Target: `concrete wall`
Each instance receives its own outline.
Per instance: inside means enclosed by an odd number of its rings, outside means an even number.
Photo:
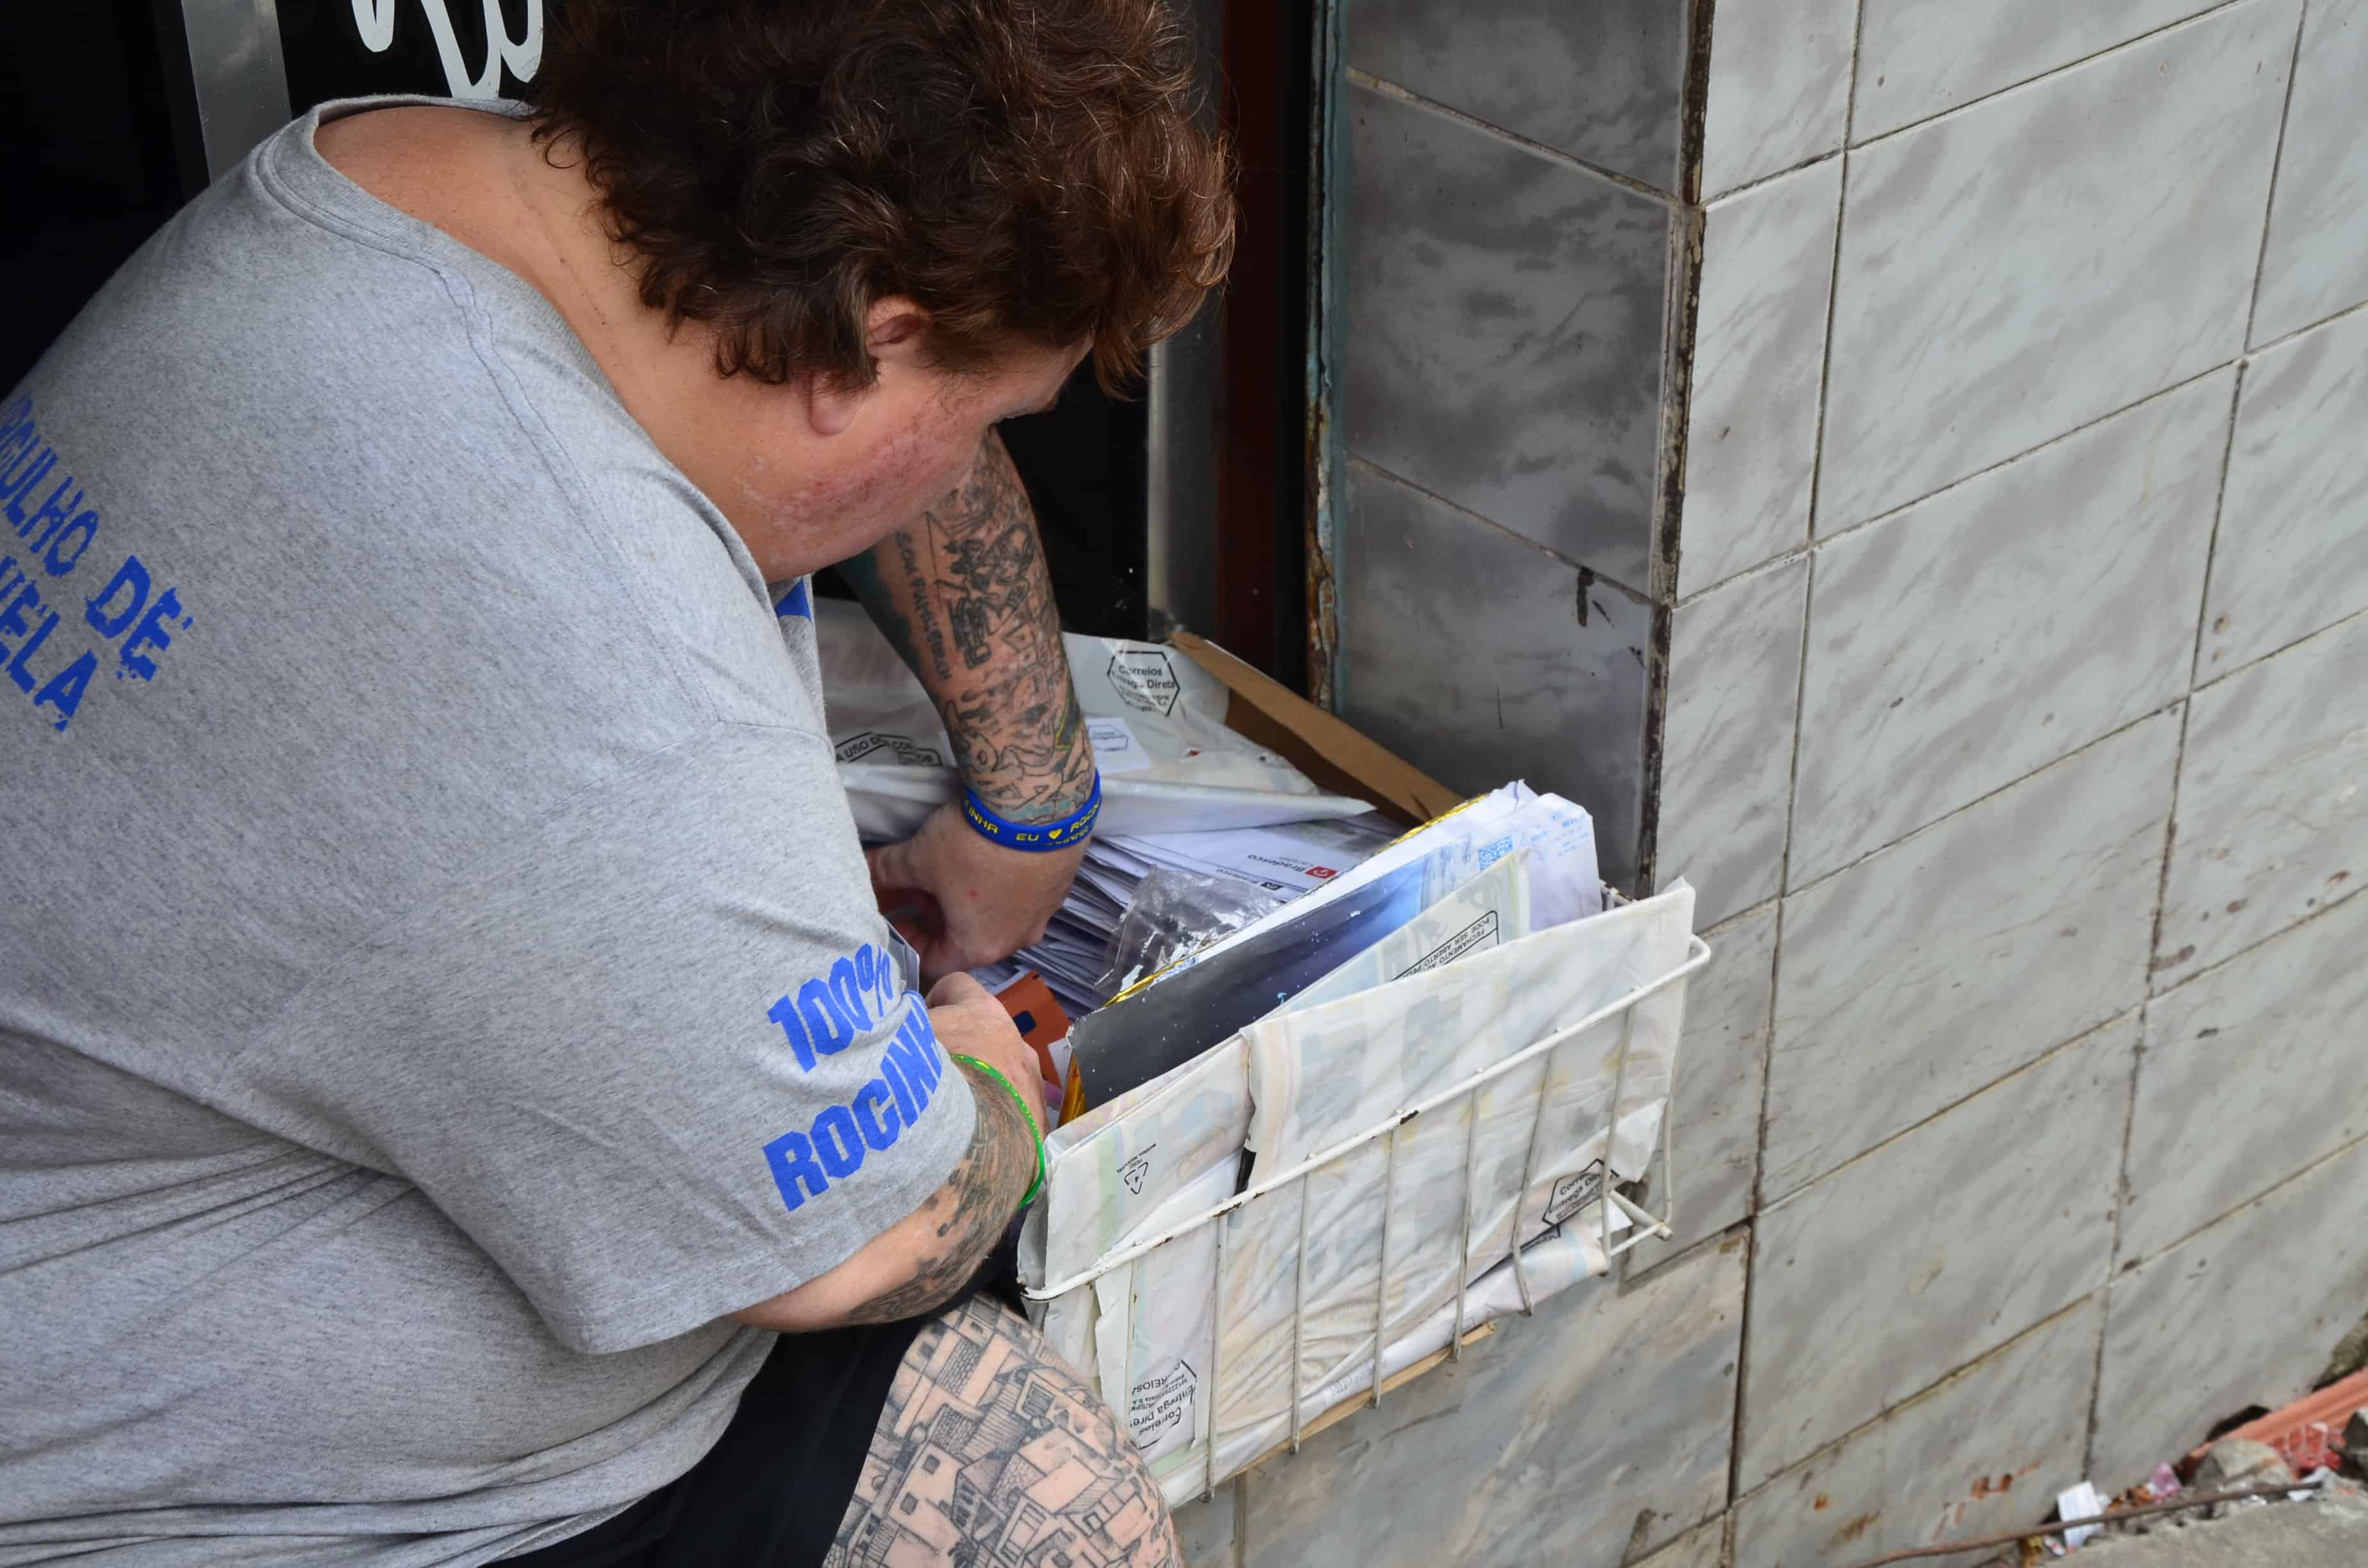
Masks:
[[[1341,258],[1350,288],[1341,401],[1351,480],[1336,524],[1345,710],[1449,777],[1544,777],[1578,753],[1634,779],[1640,873],[1698,886],[1720,961],[1695,989],[1679,1091],[1681,1234],[1435,1378],[1250,1477],[1194,1520],[1196,1564],[1599,1563],[1804,1568],[2035,1521],[2072,1480],[2124,1485],[2228,1413],[2299,1394],[2368,1304],[2368,1],[1717,0],[1638,59],[1708,57],[1691,83],[1644,106],[1629,46],[1641,5],[1349,0],[1392,40],[1349,55],[1361,113]],[[1593,350],[1650,365],[1662,434],[1650,483],[1631,484],[1638,416],[1616,419]],[[1618,682],[1611,643],[1556,610],[1580,571],[1617,584],[1646,679]],[[1650,290],[1602,264],[1657,217],[1675,256],[1657,347],[1635,338]],[[1504,723],[1465,700],[1482,679],[1508,686]]]

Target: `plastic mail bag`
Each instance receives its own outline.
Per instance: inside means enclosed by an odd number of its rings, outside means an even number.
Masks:
[[[1372,810],[1365,801],[1325,794],[1293,765],[1224,726],[1230,691],[1182,653],[1163,645],[1069,635],[1064,639],[1077,694],[1103,776],[1103,810],[1097,831],[1103,835],[1195,832],[1353,816]],[[846,601],[816,598],[813,607],[830,737],[859,832],[868,841],[909,837],[937,805],[957,799],[961,782],[950,739],[927,693],[861,607]]]

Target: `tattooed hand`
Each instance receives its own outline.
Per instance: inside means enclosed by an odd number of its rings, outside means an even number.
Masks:
[[[874,619],[928,691],[950,733],[964,779],[997,814],[1023,823],[1053,822],[1081,809],[1092,788],[1094,759],[1074,690],[1036,525],[1025,491],[998,437],[990,436],[965,482],[914,525],[841,567]],[[925,973],[930,976],[1000,959],[1036,939],[1067,892],[1082,853],[1025,854],[994,845],[973,833],[950,806],[934,814],[915,840],[873,852],[872,874],[886,908],[916,910]]]
[[[955,1063],[946,1081],[967,1084],[975,1108],[972,1142],[943,1185],[908,1215],[840,1264],[794,1290],[733,1314],[739,1323],[780,1332],[799,1332],[847,1324],[891,1322],[924,1314],[947,1301],[971,1279],[1003,1234],[1037,1172],[1036,1137],[1011,1096],[986,1075]],[[931,1025],[944,1051],[989,1062],[1025,1095],[1041,1082],[1037,1060],[998,1003],[966,975],[954,975],[934,987],[928,997]]]

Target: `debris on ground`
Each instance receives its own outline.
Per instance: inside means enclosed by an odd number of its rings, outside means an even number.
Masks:
[[[2292,1485],[2296,1478],[2281,1451],[2263,1442],[2231,1436],[2213,1444],[2196,1468],[2190,1481],[2195,1491],[2217,1492],[2254,1486]]]
[[[2074,1555],[2081,1568],[2335,1568],[2368,1562],[2368,1492],[2348,1481],[2316,1490],[2307,1503],[2237,1505],[2227,1517],[2209,1521],[2193,1515],[2176,1516],[2144,1535],[2109,1535]]]
[[[2088,1480],[2059,1493],[2055,1520],[2026,1536],[2004,1535],[1908,1550],[1857,1565],[1863,1568],[2001,1547],[2009,1549],[1978,1568],[2033,1568],[2051,1558],[2077,1554],[2098,1568],[2179,1568],[2224,1563],[2232,1568],[2283,1568],[2290,1563],[2368,1563],[2368,1369],[2361,1369],[2278,1411],[2245,1422],[2172,1465],[2157,1464],[2148,1479],[2107,1501]]]
[[[2294,1474],[2305,1474],[2321,1468],[2333,1468],[2340,1458],[2340,1448],[2346,1423],[2354,1412],[2368,1406],[2368,1369],[2344,1377],[2277,1411],[2268,1413],[2225,1434],[2223,1440],[2231,1437],[2263,1442],[2278,1450]],[[2202,1461],[2203,1448],[2192,1452],[2180,1469],[2188,1474]]]

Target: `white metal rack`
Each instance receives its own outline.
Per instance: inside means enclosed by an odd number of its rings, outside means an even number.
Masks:
[[[1292,1263],[1292,1378],[1288,1449],[1295,1451],[1309,1432],[1363,1404],[1377,1405],[1392,1381],[1383,1377],[1392,1215],[1396,1206],[1396,1159],[1399,1131],[1418,1117],[1464,1100],[1470,1107],[1463,1161],[1462,1244],[1457,1251],[1453,1327],[1444,1349],[1398,1375],[1401,1381],[1441,1358],[1459,1358],[1469,1335],[1470,1256],[1479,1094],[1490,1084],[1615,1017],[1621,1020],[1610,1109],[1604,1127],[1604,1170],[1592,1191],[1577,1192],[1577,1212],[1594,1202],[1602,1257],[1608,1262],[1647,1238],[1669,1236],[1675,1204],[1673,1139],[1665,1103],[1656,1137],[1659,1174],[1650,1189],[1662,1212],[1654,1214],[1622,1191],[1611,1165],[1624,1101],[1635,1007],[1647,999],[1679,987],[1709,962],[1713,952],[1699,935],[1691,935],[1682,963],[1485,1069],[1400,1108],[1387,1119],[1147,1239],[1111,1250],[1087,1269],[1024,1292],[1031,1301],[1051,1303],[1136,1263],[1262,1199],[1295,1186],[1300,1188],[1297,1244]],[[1305,1420],[1301,1383],[1306,1307],[1308,1176],[1378,1142],[1387,1149],[1380,1179],[1372,1189],[1381,1206],[1381,1266],[1377,1272],[1371,1387]],[[1226,1334],[1226,1226],[1219,1224],[1214,1236],[1214,1301],[1207,1397],[1211,1431],[1202,1493],[1269,1456],[1264,1453],[1221,1471],[1213,1433],[1224,1381],[1223,1349]],[[1543,1072],[1518,1193],[1529,1192],[1542,1160],[1570,1152],[1540,1148],[1551,1074]],[[1536,1308],[1524,1255],[1560,1228],[1521,1241],[1518,1210],[1509,1261],[1523,1315]],[[1104,1392],[1118,1403],[1136,1374],[1129,1344],[1122,1389]],[[1630,1221],[1627,1236],[1613,1244],[1613,1206]]]

